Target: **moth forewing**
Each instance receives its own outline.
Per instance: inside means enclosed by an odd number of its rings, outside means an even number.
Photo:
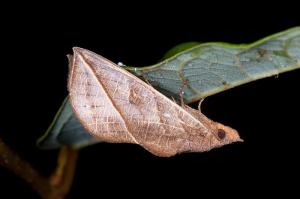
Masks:
[[[73,48],[74,52],[73,61],[69,75],[69,84],[70,100],[76,115],[89,132],[100,139],[109,142],[126,142],[139,144],[156,155],[161,156],[172,156],[179,152],[192,151],[206,151],[211,149],[228,143],[216,138],[216,134],[211,133],[216,131],[217,125],[207,118],[199,111],[192,109],[193,111],[180,106],[160,93],[152,87],[127,71],[106,59],[90,51],[80,48]],[[238,141],[238,133],[235,138],[229,141]]]

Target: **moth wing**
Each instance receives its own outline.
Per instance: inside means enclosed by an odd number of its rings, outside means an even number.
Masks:
[[[74,48],[73,62],[69,77],[69,90],[71,103],[78,118],[92,134],[107,142],[126,142],[139,144],[156,155],[165,156],[175,155],[181,148],[188,144],[191,135],[203,137],[207,132],[206,127],[202,124],[196,118],[181,107],[161,94],[150,86],[132,74],[106,59],[90,51],[80,48]]]

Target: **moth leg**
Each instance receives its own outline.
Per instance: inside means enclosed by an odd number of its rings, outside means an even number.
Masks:
[[[183,98],[184,90],[183,92],[183,88],[184,87],[180,88],[179,94],[180,98],[181,106],[184,107],[185,106]]]
[[[140,75],[143,79],[149,86],[153,87],[146,77],[145,76],[143,72],[141,70],[141,75]]]
[[[185,106],[184,99],[183,94],[184,96],[184,87],[185,87],[187,83],[186,84],[186,80],[184,80],[182,85],[181,86],[179,90],[179,94],[181,105],[183,108]]]
[[[202,102],[203,102],[205,98],[201,98],[198,104],[198,109],[201,113],[201,108]]]
[[[174,103],[178,103],[177,102],[172,95],[171,97]]]

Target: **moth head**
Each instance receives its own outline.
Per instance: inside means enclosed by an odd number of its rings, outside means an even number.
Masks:
[[[228,126],[226,126],[220,123],[216,122],[214,122],[215,126],[214,131],[214,133],[213,133],[216,140],[216,144],[221,145],[230,144],[228,143],[237,142],[241,142],[243,141],[240,137],[237,131],[234,129]]]
[[[235,142],[241,142],[243,141],[239,136],[238,132],[234,129],[230,127],[224,125],[220,123],[209,120],[210,121],[206,123],[207,125],[208,131],[209,133],[204,136],[200,134],[196,134],[192,136],[188,137],[191,138],[176,152],[178,153],[191,152],[201,152],[208,151],[212,149],[221,147],[228,144]]]

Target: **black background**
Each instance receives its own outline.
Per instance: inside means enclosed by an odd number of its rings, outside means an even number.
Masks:
[[[236,43],[248,43],[277,32],[300,25],[300,20],[293,8],[298,7],[284,1],[276,8],[248,2],[227,5],[184,2],[177,3],[171,2],[167,5],[145,3],[116,3],[112,5],[83,3],[65,5],[18,4],[4,7],[7,13],[2,13],[1,20],[1,106],[0,135],[10,146],[44,175],[49,175],[55,166],[57,151],[43,151],[36,148],[34,141],[45,132],[66,95],[67,65],[66,54],[70,53],[73,45],[89,49],[115,62],[121,61],[127,65],[142,66],[156,63],[167,50],[182,42],[193,41],[220,41]],[[240,191],[246,196],[276,193],[291,194],[295,190],[292,182],[299,174],[298,153],[299,115],[299,97],[300,71],[298,70],[247,84],[207,98],[202,105],[203,112],[213,119],[233,127],[238,130],[245,142],[231,145],[204,153],[183,154],[170,158],[158,158],[138,146],[126,144],[99,144],[81,150],[74,184],[68,198],[106,198],[103,194],[130,196],[139,196],[139,191],[144,192],[140,197],[178,194],[195,195],[199,198],[202,194],[231,196]],[[28,185],[4,168],[0,168],[1,198],[17,198],[21,196],[31,198],[39,198]]]

